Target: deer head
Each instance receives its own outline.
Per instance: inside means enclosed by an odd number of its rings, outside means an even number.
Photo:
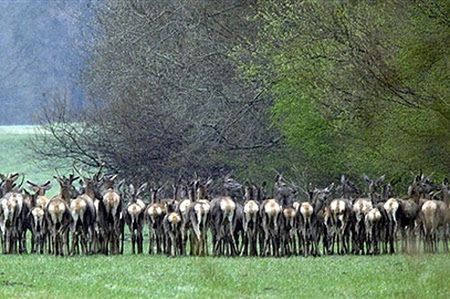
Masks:
[[[73,182],[79,179],[79,177],[76,177],[72,174],[70,174],[69,177],[63,176],[54,176],[54,177],[58,182],[60,186],[60,194],[61,198],[67,202],[69,202],[71,198],[75,198],[77,196],[77,192],[74,186],[73,187]]]

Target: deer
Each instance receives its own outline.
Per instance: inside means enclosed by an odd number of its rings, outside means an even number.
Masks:
[[[352,187],[354,185],[342,175],[341,180],[341,186],[344,197],[339,198],[332,200],[329,206],[332,234],[331,254],[335,253],[334,252],[334,244],[337,243],[337,250],[338,254],[348,253],[349,249],[349,234],[351,227],[351,222],[353,214],[353,209],[351,201],[352,197],[349,186]],[[358,189],[350,188],[355,191]]]
[[[261,219],[262,223],[262,229],[264,233],[264,241],[261,255],[266,256],[270,251],[272,248],[272,255],[277,256],[280,254],[279,250],[280,244],[279,235],[280,217],[282,210],[282,206],[276,198],[270,198],[265,200],[261,203],[260,214]],[[281,175],[277,175],[275,182],[275,190],[282,183],[282,179]]]
[[[449,251],[448,244],[448,228],[450,217],[448,179],[444,179],[440,191],[432,192],[431,199],[424,201],[419,212],[419,217],[424,235],[424,248],[425,252],[438,252],[439,229],[442,229],[442,238],[444,250],[447,252]],[[438,197],[440,194],[441,198]]]
[[[423,204],[429,196],[429,193],[436,187],[427,177],[421,174],[415,176],[412,183],[408,188],[408,198],[398,199],[399,208],[397,214],[398,229],[401,233],[401,241],[402,251],[416,250],[416,237],[421,226],[419,223],[422,219],[419,217],[419,212]]]
[[[280,203],[282,208],[280,220],[280,242],[281,255],[287,255],[296,254],[297,250],[296,236],[298,231],[298,222],[297,211],[299,210],[294,207],[294,198],[297,193],[297,187],[291,182],[289,185],[283,178],[280,174],[275,186],[275,197]]]
[[[381,219],[382,221],[382,215],[380,211],[377,207],[373,207],[373,208],[369,210],[364,219],[366,237],[367,245],[367,250],[368,254],[375,254],[379,253],[378,244],[380,232],[380,225],[382,224]]]
[[[136,246],[137,248],[137,253],[142,255],[143,249],[143,237],[144,217],[146,205],[140,197],[147,187],[147,183],[144,183],[136,190],[133,184],[129,184],[129,201],[125,209],[125,222],[128,226],[130,231],[131,236],[132,254],[136,254]]]
[[[181,193],[180,200],[178,206],[178,210],[181,216],[182,220],[181,226],[180,231],[181,229],[181,254],[186,254],[186,245],[188,238],[188,233],[190,229],[190,221],[188,213],[189,212],[189,208],[191,204],[195,199],[195,191],[193,187],[193,183],[182,184],[180,178],[179,182],[181,189]],[[193,255],[193,243],[190,247],[191,251],[191,255]]]
[[[166,205],[164,202],[158,201],[158,194],[162,189],[164,187],[153,187],[150,189],[151,193],[151,202],[147,207],[145,211],[145,218],[149,228],[149,246],[148,253],[151,254],[154,252],[160,254],[163,252],[165,240],[164,241],[163,220],[167,212]],[[156,245],[156,249],[154,251],[154,245]]]
[[[368,186],[368,197],[360,197],[354,200],[353,204],[354,222],[354,247],[353,252],[357,254],[364,253],[364,247],[367,242],[366,235],[367,237],[366,224],[366,217],[369,211],[373,209],[373,204],[378,201],[377,190],[381,185],[384,181],[386,175],[382,175],[379,179],[375,180],[370,179],[366,174],[362,177]],[[370,216],[367,220],[376,219]]]
[[[207,190],[212,183],[212,179],[209,178],[204,184],[199,180],[194,181],[193,187],[196,192],[196,197],[189,207],[188,214],[191,230],[193,253],[195,255],[208,255],[207,236],[207,232],[209,220],[209,212],[211,208]]]
[[[26,228],[25,223],[27,213],[24,196],[19,189],[23,182],[23,180],[19,187],[16,186],[16,182],[20,175],[16,173],[6,175],[0,174],[3,198],[0,201],[0,228],[2,232],[3,250],[4,253],[22,253],[26,252],[25,235]]]
[[[123,245],[123,222],[122,199],[115,185],[115,181],[119,175],[115,175],[104,175],[101,180],[102,195],[101,202],[97,202],[98,215],[100,218],[103,225],[103,252],[106,254],[117,254],[123,250],[120,248],[121,236]]]
[[[231,177],[231,173],[225,176],[223,185],[225,194],[214,198],[210,201],[211,228],[213,239],[213,249],[214,255],[228,254],[234,256],[238,254],[238,247],[234,231],[235,219],[237,205],[233,197],[243,186]]]
[[[47,204],[45,211],[45,216],[48,222],[48,225],[53,244],[53,253],[56,255],[64,255],[64,251],[69,254],[68,234],[67,230],[71,222],[71,216],[69,206],[70,201],[73,197],[73,182],[79,178],[70,173],[68,178],[64,176],[53,176],[58,182],[60,186],[60,193],[52,198],[50,200]]]
[[[258,256],[257,247],[257,243],[258,229],[260,222],[259,215],[260,207],[260,203],[256,198],[256,194],[258,191],[256,186],[252,185],[247,181],[244,185],[244,197],[245,199],[243,207],[244,218],[243,227],[244,231],[243,250],[241,250],[242,255]]]
[[[330,253],[329,243],[329,239],[331,228],[331,215],[328,207],[330,199],[331,193],[334,187],[334,183],[332,183],[325,188],[315,188],[312,192],[309,187],[308,194],[309,202],[302,203],[299,208],[300,214],[300,218],[301,238],[304,256],[311,254],[314,256],[320,256],[319,241],[322,236],[323,242],[323,247],[324,253]]]
[[[46,240],[48,240],[48,234],[47,221],[45,217],[45,208],[49,200],[45,195],[46,191],[50,190],[52,186],[51,181],[47,181],[47,182],[41,185],[34,183],[28,180],[27,183],[34,192],[31,196],[31,207],[28,216],[30,220],[30,225],[32,234],[31,243],[31,253],[34,253],[38,252],[42,254],[44,253]]]
[[[167,236],[165,240],[166,253],[172,257],[183,254],[182,249],[182,233],[181,229],[182,225],[182,220],[181,215],[179,211],[178,202],[174,199],[167,202],[166,207],[167,211],[162,222],[164,232]],[[176,197],[176,195],[173,196]]]

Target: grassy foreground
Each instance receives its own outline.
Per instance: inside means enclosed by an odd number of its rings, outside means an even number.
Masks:
[[[109,257],[103,256],[76,257],[60,258],[49,256],[26,255],[22,256],[0,256],[0,298],[90,298],[94,297],[113,298],[147,297],[212,298],[360,298],[364,297],[377,298],[450,298],[450,256],[446,254],[410,256],[403,255],[370,257],[364,256],[331,256],[319,258],[302,258],[298,257],[282,259],[268,258],[194,258],[190,257],[172,258],[145,255],[137,256],[126,255]]]

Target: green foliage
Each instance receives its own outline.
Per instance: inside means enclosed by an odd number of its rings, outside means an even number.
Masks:
[[[403,0],[383,1],[285,1],[261,1],[253,19],[261,26],[257,40],[249,49],[237,48],[237,52],[246,57],[241,64],[240,68],[245,76],[263,82],[274,97],[273,122],[281,128],[290,152],[299,168],[307,172],[312,180],[319,182],[333,180],[343,172],[359,177],[364,173],[371,175],[385,173],[391,178],[410,176],[411,171],[416,172],[420,169],[429,173],[434,172],[439,179],[448,174],[450,143],[449,55],[450,43],[449,17],[450,5],[448,1],[416,1],[414,6]]]

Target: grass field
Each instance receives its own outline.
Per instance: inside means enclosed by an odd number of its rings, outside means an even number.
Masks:
[[[450,298],[450,254],[424,255],[403,255],[370,257],[364,256],[330,256],[318,258],[303,258],[299,257],[287,258],[195,258],[191,257],[171,258],[145,255],[137,256],[127,255],[109,257],[101,256],[75,257],[62,258],[34,255],[12,256],[0,255],[0,298],[88,298],[99,297],[110,298],[151,297],[166,298],[170,297],[191,298],[383,298]],[[31,152],[25,145],[34,129],[29,127],[0,127],[0,173],[16,171],[26,174],[27,178],[41,182],[53,176],[53,169],[41,169],[33,164]]]
[[[0,173],[18,172],[25,175],[25,178],[34,182],[43,183],[48,180],[52,179],[55,171],[51,168],[43,168],[36,163],[35,158],[29,144],[31,136],[35,133],[36,129],[34,126],[0,126]],[[54,188],[48,193],[52,195],[58,191]],[[57,181],[53,181],[54,186]]]
[[[90,298],[94,297],[113,298],[149,297],[166,298],[316,298],[450,298],[450,260],[448,255],[394,256],[369,257],[365,256],[331,256],[319,258],[302,258],[298,257],[277,259],[273,258],[172,258],[146,255],[136,256],[129,255],[108,257],[98,256],[61,258],[46,256],[0,256],[0,298]]]

